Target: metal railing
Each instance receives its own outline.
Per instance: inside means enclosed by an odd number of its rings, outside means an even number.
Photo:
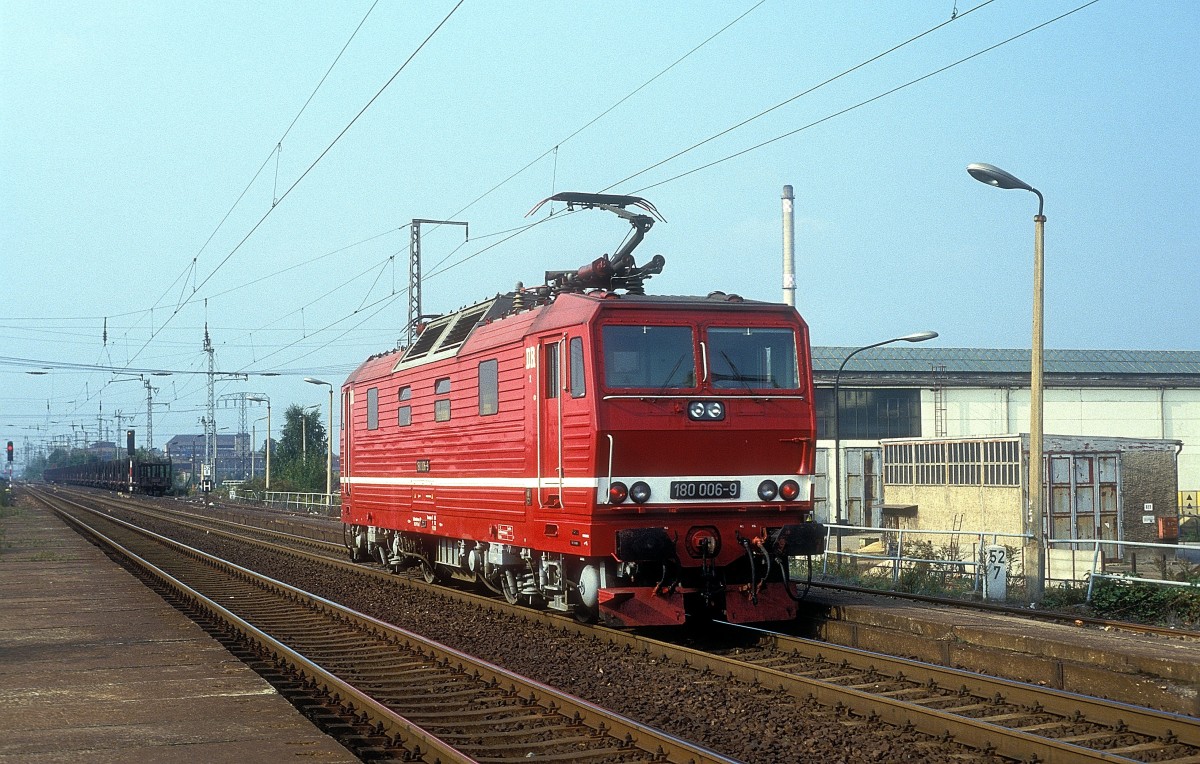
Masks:
[[[1070,563],[1070,577],[1060,576],[1053,580],[1087,581],[1087,601],[1091,600],[1096,579],[1179,587],[1200,587],[1197,581],[1197,567],[1200,563],[1200,547],[1189,545],[1097,539],[1047,539],[1047,549],[1068,553],[1059,556]],[[1138,572],[1138,552],[1146,549],[1152,553],[1142,557],[1142,568],[1157,565],[1161,577],[1151,577]],[[1190,571],[1192,580],[1184,580]],[[1180,577],[1169,578],[1172,573]]]
[[[331,497],[323,493],[275,492],[263,492],[263,502],[269,506],[280,507],[308,512],[315,514],[323,514],[335,516],[340,514],[341,496],[335,493]]]
[[[983,550],[990,545],[1007,546],[1011,563],[1006,575],[1012,578],[1025,576],[1024,549],[1029,539],[1027,535],[976,530],[902,529],[865,526],[831,525],[826,526],[826,550],[821,559],[821,575],[828,578],[863,577],[879,582],[890,578],[891,588],[898,588],[906,571],[917,572],[946,586],[956,582],[963,593],[980,594],[985,573]],[[1086,600],[1090,602],[1097,579],[1178,587],[1200,586],[1200,546],[1096,539],[1046,539],[1046,584],[1062,586],[1087,582]],[[1146,575],[1149,568],[1157,568],[1158,576]],[[1142,570],[1139,574],[1139,552],[1150,551],[1140,557]],[[853,549],[845,548],[847,543],[859,545]],[[934,545],[943,538],[947,543]]]
[[[237,488],[230,491],[230,500],[258,503],[273,507],[283,508],[336,517],[340,515],[341,493],[335,493],[330,497],[323,493],[259,491]],[[327,499],[332,501],[327,504]]]
[[[821,574],[828,577],[831,558],[838,567],[845,560],[849,560],[858,573],[883,577],[890,574],[892,586],[897,587],[905,570],[919,570],[941,578],[944,584],[948,579],[969,580],[972,593],[979,593],[982,587],[984,568],[981,551],[988,545],[1005,545],[1002,540],[1010,540],[1016,569],[1008,572],[1010,576],[1023,575],[1024,571],[1020,550],[1027,539],[1026,535],[974,530],[904,529],[864,526],[828,525],[826,529],[826,550],[822,560]],[[933,556],[933,539],[945,538],[947,543],[938,548],[944,556]],[[856,550],[842,549],[847,540],[862,545]],[[905,553],[929,551],[930,555]]]

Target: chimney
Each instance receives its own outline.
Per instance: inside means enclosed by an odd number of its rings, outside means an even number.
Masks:
[[[795,307],[795,261],[794,248],[795,244],[794,225],[793,186],[785,185],[782,192],[783,238],[783,301],[788,305]]]

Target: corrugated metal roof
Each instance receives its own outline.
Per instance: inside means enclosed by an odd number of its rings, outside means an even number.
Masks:
[[[944,368],[945,373],[1029,373],[1031,351],[1027,349],[949,348],[891,345],[863,351],[854,356],[846,366],[846,371],[892,373],[927,373]],[[1200,375],[1200,351],[1087,350],[1047,349],[1044,353],[1045,373],[1118,375],[1127,374],[1176,375]],[[813,365],[816,372],[836,372],[840,365],[857,347],[813,347]]]

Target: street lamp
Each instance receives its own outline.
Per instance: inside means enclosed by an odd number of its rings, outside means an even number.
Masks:
[[[1044,307],[1044,198],[1040,191],[1001,169],[990,164],[974,163],[967,166],[968,173],[976,180],[999,188],[1030,191],[1038,197],[1039,205],[1035,220],[1031,376],[1029,483],[1029,512],[1028,521],[1032,526],[1032,550],[1036,559],[1036,572],[1032,575],[1027,571],[1027,591],[1032,601],[1040,602],[1043,597],[1046,565],[1044,544],[1043,457],[1043,416],[1044,398],[1043,385],[1044,363],[1043,357],[1044,345],[1043,315]]]
[[[326,486],[326,506],[331,508],[332,502],[331,484],[332,476],[333,425],[333,385],[322,380],[310,377],[306,377],[303,381],[316,385],[323,385],[329,387],[329,401],[327,463]]]
[[[271,461],[271,403],[269,397],[264,395],[246,397],[248,401],[258,402],[267,404],[267,435],[265,448],[266,454],[265,483],[265,491],[270,491]]]
[[[252,422],[252,438],[251,461],[251,469],[250,474],[252,480],[256,478],[256,455],[257,449],[256,430],[257,422],[262,421],[269,418],[267,417],[259,417]]]
[[[842,524],[847,518],[844,511],[843,490],[842,479],[840,469],[840,414],[841,410],[840,401],[840,377],[848,361],[862,351],[902,341],[914,343],[926,341],[938,337],[938,333],[934,331],[922,331],[867,345],[856,349],[847,355],[840,365],[835,377],[834,392],[834,451],[835,461],[834,478],[837,491],[836,495],[835,524]],[[840,534],[838,538],[840,552]]]

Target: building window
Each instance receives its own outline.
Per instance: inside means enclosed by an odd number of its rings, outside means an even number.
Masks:
[[[919,389],[901,389],[879,388],[849,389],[842,387],[839,392],[841,398],[838,436],[840,440],[877,440],[889,438],[919,437],[921,433],[921,405]],[[818,438],[831,440],[834,436],[834,409],[832,388],[821,387],[815,391],[818,431]]]
[[[913,483],[913,444],[886,444],[884,448],[884,478],[886,483],[893,485],[903,484],[908,485]]]
[[[991,486],[1016,486],[1020,484],[1020,463],[1021,457],[1019,443],[1013,439],[1005,441],[984,441],[983,446],[983,484]]]
[[[451,390],[451,385],[449,377],[435,380],[434,393],[437,394],[448,394]]]
[[[411,405],[404,404],[402,403],[411,399],[411,387],[407,386],[402,386],[398,392],[398,401],[403,404],[398,407],[397,414],[397,424],[402,427],[411,425]]]
[[[1020,442],[1015,440],[963,440],[884,444],[884,480],[891,485],[959,485],[1016,486],[1020,484]]]
[[[947,456],[948,480],[950,485],[979,485],[981,478],[980,443],[975,441],[947,443]]]
[[[480,363],[478,367],[478,411],[480,416],[494,415],[498,413],[498,360],[492,359]]]
[[[937,442],[935,443],[921,443],[915,444],[915,482],[919,485],[946,485],[945,443]]]
[[[570,341],[570,393],[573,398],[585,397],[586,392],[585,368],[582,337],[573,337]]]
[[[378,430],[378,388],[369,388],[367,391],[367,430]]]

